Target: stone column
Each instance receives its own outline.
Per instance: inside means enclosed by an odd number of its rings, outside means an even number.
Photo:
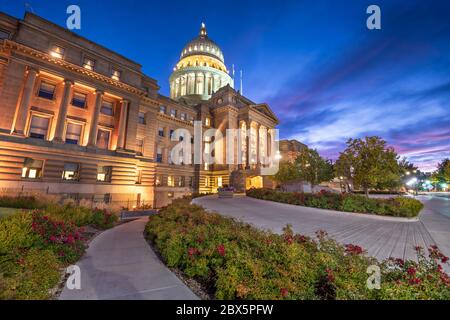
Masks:
[[[211,96],[215,91],[215,78],[213,74],[212,77],[212,81],[211,79],[212,85]]]
[[[204,82],[203,85],[203,95],[207,95],[208,91],[207,90],[207,78],[206,73],[203,73]]]
[[[103,91],[99,90],[96,90],[96,95],[95,104],[91,114],[91,123],[89,136],[88,143],[89,146],[96,146],[97,136],[97,132],[99,117],[100,110],[102,102]]]
[[[189,88],[190,90],[189,85],[189,74],[186,74],[186,95],[189,95],[190,93]]]
[[[198,87],[197,78],[197,72],[195,72],[194,81],[194,94],[197,94],[198,90],[197,85]]]
[[[63,137],[66,121],[67,112],[71,94],[71,90],[73,86],[73,80],[69,80],[65,79],[63,83],[64,83],[64,88],[62,98],[60,104],[57,121],[55,133],[54,138],[54,140],[58,142],[62,142],[63,141]]]
[[[24,88],[23,89],[22,96],[17,115],[14,127],[14,132],[20,134],[25,134],[25,125],[27,118],[34,87],[38,71],[32,68],[28,68],[27,73],[26,71],[27,76]]]
[[[120,149],[125,149],[125,144],[126,126],[128,114],[128,103],[130,103],[126,100],[122,100],[121,102],[121,106],[119,124],[118,140],[117,144],[117,148]]]
[[[251,163],[251,125],[250,127],[251,123],[249,120],[246,124],[246,151],[247,155],[246,160],[246,167],[249,168]]]
[[[260,138],[259,134],[260,124],[257,124],[256,129],[256,156],[255,163],[256,165],[259,164],[260,160],[260,154],[259,156],[260,148]]]

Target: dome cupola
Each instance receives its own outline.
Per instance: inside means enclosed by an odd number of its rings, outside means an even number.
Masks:
[[[175,67],[170,79],[170,95],[172,99],[178,100],[183,97],[184,100],[192,104],[196,104],[209,99],[214,92],[228,84],[233,87],[233,79],[229,76],[228,71],[224,63],[224,56],[221,49],[214,41],[209,38],[205,24],[202,22],[199,34],[197,37],[187,43],[182,50],[179,61]]]

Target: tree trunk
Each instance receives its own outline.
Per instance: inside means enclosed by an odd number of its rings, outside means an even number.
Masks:
[[[369,198],[369,191],[367,187],[365,187],[364,190],[366,197]]]

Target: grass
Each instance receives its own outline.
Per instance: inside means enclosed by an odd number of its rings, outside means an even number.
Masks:
[[[0,207],[0,219],[6,216],[11,215],[20,211],[24,209],[12,208],[10,208]]]

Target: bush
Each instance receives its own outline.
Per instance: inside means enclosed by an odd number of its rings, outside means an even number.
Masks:
[[[4,218],[0,222],[0,254],[5,254],[14,250],[18,248],[25,249],[30,248],[39,240],[39,236],[33,232],[32,227],[32,215],[27,212],[20,212]]]
[[[348,212],[363,213],[403,217],[413,217],[417,216],[424,206],[420,201],[411,198],[399,197],[385,199],[379,198],[368,198],[362,195],[352,194],[337,194],[324,191],[316,194],[289,192],[282,192],[270,189],[251,189],[246,191],[247,196],[259,199],[317,208],[344,211]]]
[[[212,294],[218,299],[397,299],[405,297],[425,297],[429,299],[448,299],[450,295],[450,283],[447,276],[439,268],[439,263],[449,259],[436,251],[428,258],[424,257],[416,264],[423,282],[416,284],[417,280],[410,283],[409,294],[398,292],[397,279],[411,279],[408,269],[396,269],[387,263],[378,264],[374,259],[365,256],[363,248],[350,244],[343,246],[328,238],[325,232],[318,232],[315,239],[293,233],[289,225],[285,228],[283,234],[279,235],[256,229],[246,224],[215,214],[207,213],[202,207],[190,204],[188,199],[180,199],[161,210],[159,214],[150,217],[145,232],[168,266],[180,269],[185,275],[198,281]],[[377,263],[383,272],[382,290],[369,290],[366,285],[367,277],[367,266]],[[296,199],[294,195],[289,195],[290,200]]]
[[[23,209],[39,209],[45,207],[46,203],[38,200],[35,196],[0,196],[0,207],[16,208]]]

